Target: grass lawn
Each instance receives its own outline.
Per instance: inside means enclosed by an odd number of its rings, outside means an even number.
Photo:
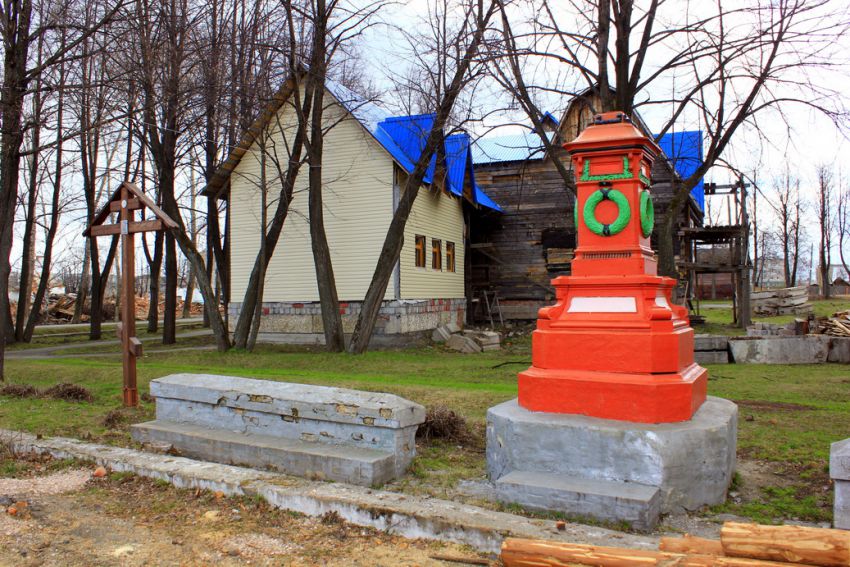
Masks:
[[[516,373],[530,363],[530,339],[522,338],[507,343],[505,350],[473,355],[458,354],[439,347],[373,352],[358,357],[276,346],[260,347],[255,353],[202,351],[163,352],[150,355],[139,361],[140,392],[146,392],[150,379],[178,372],[215,373],[274,380],[293,381],[395,393],[428,406],[443,404],[467,417],[475,433],[475,439],[463,446],[438,440],[421,446],[410,475],[390,488],[445,497],[460,497],[455,490],[460,478],[484,478],[483,427],[487,407],[516,396]],[[850,436],[850,365],[827,364],[806,366],[710,365],[709,394],[732,399],[740,404],[739,433],[740,474],[729,502],[713,512],[730,512],[766,522],[794,518],[812,521],[830,521],[832,514],[832,491],[828,477],[829,443]],[[0,396],[0,427],[48,435],[63,435],[115,444],[130,445],[128,424],[153,418],[153,403],[143,401],[140,410],[121,410],[121,362],[118,356],[93,358],[72,351],[67,358],[39,360],[7,360],[7,380],[43,389],[61,382],[74,382],[92,391],[94,402],[71,402],[53,399]]]

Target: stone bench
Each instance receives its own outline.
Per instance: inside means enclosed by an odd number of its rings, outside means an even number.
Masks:
[[[171,446],[182,455],[222,463],[263,468],[309,478],[330,480],[368,486],[379,485],[403,475],[415,454],[415,435],[418,425],[425,421],[425,409],[419,405],[394,395],[328,387],[213,375],[177,374],[153,380],[150,384],[150,393],[156,400],[156,421],[132,425],[132,438],[139,442]]]

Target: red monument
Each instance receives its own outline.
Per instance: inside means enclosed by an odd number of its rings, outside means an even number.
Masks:
[[[564,146],[571,154],[577,185],[576,220],[578,243],[571,276],[555,278],[556,305],[541,309],[532,342],[532,367],[519,374],[518,397],[487,409],[487,471],[497,499],[527,508],[628,523],[635,529],[653,529],[661,515],[723,502],[734,471],[737,428],[737,406],[727,400],[706,396],[707,372],[693,361],[693,334],[685,309],[671,302],[674,279],[657,276],[657,261],[649,243],[655,221],[649,179],[652,164],[661,150],[620,112],[600,114],[576,139]]]
[[[706,399],[707,371],[693,362],[693,334],[685,308],[672,303],[673,279],[657,275],[657,259],[649,244],[655,218],[648,180],[652,163],[661,150],[637,129],[621,111],[598,115],[579,137],[563,146],[571,153],[577,184],[576,220],[578,244],[572,266],[572,275],[555,278],[557,304],[540,310],[537,329],[533,335],[532,367],[519,374],[519,405],[531,411],[572,414],[643,423],[679,422],[689,420]]]

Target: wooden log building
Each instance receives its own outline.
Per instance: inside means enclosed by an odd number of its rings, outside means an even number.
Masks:
[[[475,211],[470,219],[467,264],[467,297],[471,303],[468,309],[469,317],[481,316],[486,293],[488,303],[497,296],[504,320],[534,320],[538,309],[554,299],[554,290],[549,283],[552,278],[569,274],[576,240],[574,221],[574,198],[552,160],[558,159],[571,168],[569,154],[561,148],[549,156],[535,133],[507,136],[484,136],[472,147],[476,183],[501,206],[502,211]],[[689,175],[701,158],[701,134],[697,132],[681,132],[667,135],[658,141],[665,153],[656,160],[652,170],[652,189],[657,221],[663,217],[673,196],[673,182],[676,177]],[[547,114],[544,121],[555,147],[575,138],[592,120],[599,96],[589,90],[572,100],[560,121]],[[692,193],[678,220],[677,229],[703,226],[703,195],[701,182]],[[639,116],[634,116],[635,123],[651,137],[650,132]]]

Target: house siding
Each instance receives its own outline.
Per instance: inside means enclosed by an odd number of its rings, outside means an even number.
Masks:
[[[333,104],[331,95],[326,93],[325,124],[334,126],[326,134],[324,146],[323,181],[324,220],[334,271],[339,299],[343,301],[358,301],[364,299],[393,211],[393,161],[365,129],[338,104]],[[308,165],[304,164],[299,175],[292,204],[267,272],[264,291],[264,302],[309,302],[319,300],[309,230],[308,207]],[[231,176],[230,203],[232,229],[230,247],[232,299],[236,304],[241,303],[259,246],[261,219],[261,195],[257,182],[260,177],[260,151],[256,141],[239,163]],[[275,126],[271,137],[276,147],[282,148],[293,138],[294,110],[286,103],[278,113],[285,135]],[[391,280],[386,295],[387,299],[394,297],[396,288]],[[277,202],[269,202],[270,217]],[[266,170],[271,174],[274,167],[269,163]]]
[[[423,187],[418,193],[405,228],[403,249],[400,258],[400,299],[445,298],[465,298],[464,273],[465,258],[463,209],[461,200],[448,194]],[[426,237],[426,250],[425,267],[416,267],[415,246],[415,235],[422,235]],[[442,270],[432,270],[431,244],[433,238],[441,240]],[[455,246],[455,272],[447,272],[446,251],[446,242],[453,242]],[[404,185],[404,177],[402,174],[399,184]]]

